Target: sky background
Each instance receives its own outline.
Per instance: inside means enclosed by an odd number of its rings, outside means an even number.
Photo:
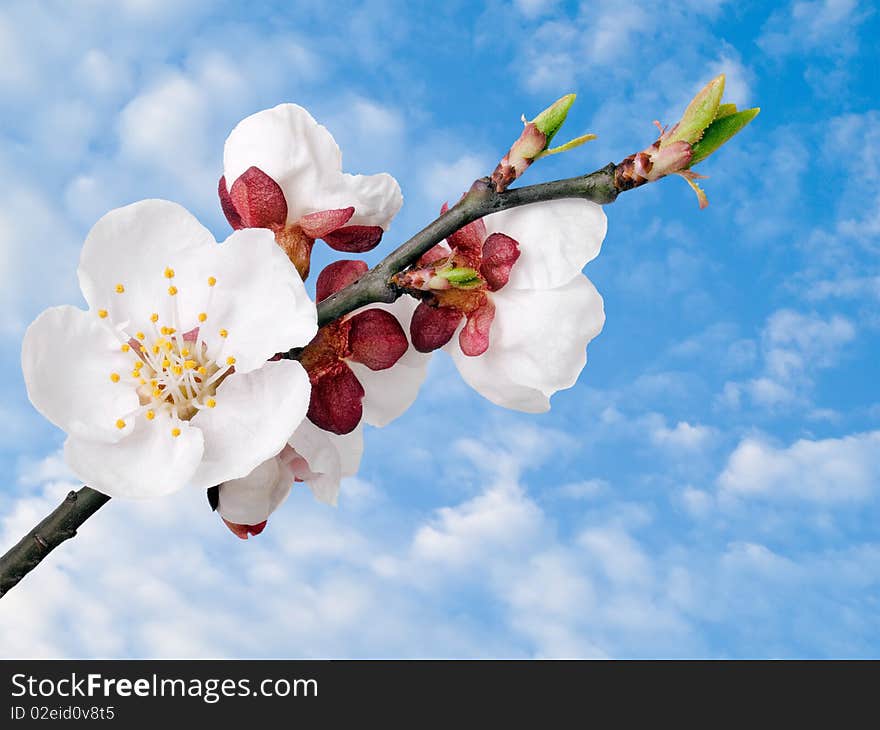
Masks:
[[[876,44],[880,23],[872,6],[844,0],[780,2],[569,3],[538,0],[480,3],[189,2],[181,0],[84,0],[76,3],[9,0],[0,7],[0,379],[0,550],[12,545],[77,484],[59,456],[63,435],[31,409],[20,374],[20,341],[26,325],[46,306],[81,302],[74,272],[87,229],[107,210],[146,197],[170,198],[188,207],[222,240],[230,233],[216,198],[224,138],[240,118],[286,100],[302,104],[337,137],[347,172],[390,172],[400,181],[406,203],[373,259],[420,228],[479,176],[489,173],[529,118],[567,91],[579,95],[560,140],[593,131],[599,140],[528,169],[524,183],[588,172],[643,148],[654,139],[653,119],[674,123],[691,95],[721,70],[727,74],[727,100],[763,109],[752,126],[700,167],[711,206],[701,212],[689,187],[677,178],[628,193],[606,209],[610,225],[601,255],[585,270],[604,297],[607,322],[575,387],[554,396],[549,414],[530,416],[500,410],[468,390],[445,355],[436,356],[416,406],[385,430],[368,430],[362,471],[343,485],[338,508],[325,507],[299,487],[258,538],[239,542],[210,511],[203,494],[187,491],[152,503],[111,502],[0,603],[0,655],[66,657],[337,657],[366,656],[855,657],[880,655],[880,264],[880,127]]]

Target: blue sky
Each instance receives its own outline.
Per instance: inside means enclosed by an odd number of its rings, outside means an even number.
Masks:
[[[605,298],[607,320],[576,386],[555,396],[550,414],[529,416],[502,411],[468,391],[445,356],[436,357],[417,404],[394,425],[366,433],[367,452],[359,476],[346,482],[335,511],[297,489],[260,538],[242,543],[226,531],[195,492],[145,504],[113,501],[0,604],[0,656],[811,656],[877,656],[880,651],[880,392],[877,380],[880,316],[880,115],[876,77],[878,18],[871,5],[847,1],[627,3],[607,2],[412,3],[251,3],[150,0],[13,2],[0,7],[0,172],[6,193],[0,206],[0,384],[1,548],[12,544],[75,483],[57,454],[64,436],[28,406],[18,355],[23,328],[46,306],[81,301],[74,275],[79,248],[90,225],[108,209],[148,196],[175,199],[197,214],[221,239],[228,234],[215,194],[225,136],[241,117],[286,100],[301,103],[334,132],[349,172],[390,172],[400,181],[406,202],[377,255],[415,231],[478,176],[488,173],[518,133],[520,114],[532,115],[565,92],[579,93],[563,134],[597,133],[597,142],[531,167],[523,182],[573,175],[622,158],[653,141],[652,119],[671,122],[702,83],[724,70],[730,101],[763,109],[753,126],[702,166],[711,206],[700,212],[688,187],[677,178],[624,195],[611,207],[603,253],[585,271]]]

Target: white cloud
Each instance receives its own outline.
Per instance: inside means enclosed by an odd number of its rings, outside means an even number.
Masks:
[[[728,407],[739,408],[743,394],[747,394],[755,405],[769,409],[807,404],[818,372],[836,365],[840,360],[846,348],[856,337],[856,328],[850,320],[840,315],[823,317],[815,313],[804,313],[782,308],[769,316],[762,331],[761,344],[762,373],[747,381],[726,383],[717,403]]]
[[[590,500],[607,492],[611,486],[606,480],[594,478],[575,482],[569,482],[561,485],[555,489],[555,494],[566,499],[581,500]]]
[[[559,0],[515,0],[515,4],[518,10],[526,17],[532,19],[551,12],[557,4]]]
[[[845,437],[820,440],[800,440],[783,449],[759,438],[749,437],[740,442],[729,458],[727,465],[717,481],[724,493],[737,497],[812,501],[822,503],[861,501],[872,498],[880,487],[880,430]]]
[[[693,425],[685,421],[679,421],[674,428],[669,428],[665,424],[656,426],[650,435],[652,442],[658,446],[675,449],[694,450],[703,448],[710,442],[714,434],[714,428],[699,424]]]
[[[776,55],[808,51],[834,55],[839,54],[847,55],[854,52],[856,48],[854,29],[865,17],[865,12],[859,12],[858,0],[794,0],[786,10],[779,10],[772,15],[757,42],[763,50]]]
[[[476,179],[490,173],[494,168],[495,164],[486,157],[472,154],[465,154],[450,162],[437,161],[430,163],[422,175],[421,184],[426,197],[436,203],[439,213],[439,206],[445,201],[451,204],[457,201]]]

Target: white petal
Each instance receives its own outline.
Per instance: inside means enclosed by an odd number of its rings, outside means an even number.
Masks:
[[[284,501],[290,493],[294,478],[289,470],[277,456],[260,463],[247,477],[228,481],[220,485],[217,510],[223,518],[232,523],[244,525],[256,525],[266,520]]]
[[[352,432],[343,436],[338,436],[322,430],[306,419],[288,441],[295,453],[291,467],[296,477],[304,481],[311,489],[315,498],[327,504],[336,505],[338,499],[341,477],[352,475],[357,472],[363,451],[363,429],[360,425]],[[301,457],[305,464],[294,458]]]
[[[191,421],[192,425],[202,430],[205,440],[204,459],[192,481],[194,486],[206,488],[246,476],[260,463],[278,454],[306,414],[310,395],[310,385],[305,371],[298,362],[287,360],[266,363],[262,368],[248,373],[233,373],[222,382],[216,393],[216,407],[202,409]]]
[[[171,418],[163,417],[150,421],[142,417],[137,419],[129,436],[114,444],[95,442],[72,436],[67,439],[64,451],[67,462],[77,476],[94,488],[113,497],[134,498],[146,498],[162,496],[177,491],[186,485],[196,470],[201,459],[204,445],[202,433],[187,422],[172,423]],[[171,435],[172,426],[178,426],[181,432],[177,438]]]
[[[419,353],[410,343],[409,349],[393,367],[375,372],[361,363],[347,362],[366,391],[363,400],[363,420],[372,426],[382,427],[387,425],[405,412],[416,401],[421,385],[426,377],[431,354]],[[389,311],[396,316],[409,340],[410,320],[418,303],[413,297],[403,296],[392,304],[372,304],[370,308],[377,307]]]
[[[603,300],[588,278],[581,275],[565,286],[553,289],[536,291],[503,289],[491,295],[496,306],[496,316],[491,328],[489,349],[482,356],[470,357],[462,355],[455,336],[446,348],[452,356],[464,380],[487,399],[503,407],[529,412],[540,412],[549,409],[549,397],[558,390],[572,386],[586,363],[586,346],[601,330],[604,323]]]
[[[50,421],[70,435],[97,441],[117,442],[131,432],[131,424],[121,431],[115,422],[138,408],[139,403],[134,385],[126,382],[136,359],[133,354],[121,352],[121,344],[108,325],[94,314],[68,305],[47,309],[30,325],[25,334],[22,347],[22,368],[28,395],[35,408]],[[111,382],[111,372],[121,375],[121,382]]]
[[[353,476],[358,472],[364,449],[363,426],[359,426],[348,434],[340,435],[329,433],[327,434],[340,456],[341,477]]]
[[[356,225],[379,226],[385,230],[389,228],[391,222],[402,206],[404,200],[397,180],[387,173],[368,175],[354,175],[343,173],[324,176],[320,197],[312,204],[317,210],[334,209],[355,206],[355,213],[346,225]]]
[[[174,268],[178,260],[195,251],[209,250],[217,245],[213,236],[188,210],[172,202],[161,200],[145,200],[109,212],[98,221],[87,236],[81,255],[78,271],[80,287],[91,310],[107,309],[111,321],[118,323],[130,322],[129,333],[150,331],[150,314],[157,311],[168,322],[164,308],[171,303],[167,291],[170,281],[163,276],[166,267]],[[117,284],[123,284],[124,293],[116,293]]]
[[[490,215],[484,219],[488,233],[504,233],[519,242],[520,256],[512,269],[507,287],[515,289],[545,289],[558,287],[567,283],[580,273],[586,264],[598,255],[607,229],[607,220],[602,207],[589,201],[578,199],[563,199],[532,204]]]
[[[231,131],[224,148],[224,175],[228,187],[251,166],[256,166],[276,181],[284,192],[288,207],[288,222],[295,222],[303,215],[319,211],[355,206],[355,213],[349,224],[376,225],[386,229],[403,203],[398,183],[388,174],[364,176],[343,174],[340,151],[329,131],[321,125],[303,108],[294,104],[282,104],[246,117]]]
[[[273,234],[266,229],[244,229],[234,233],[223,243],[206,253],[201,253],[179,266],[187,279],[197,280],[192,296],[185,286],[181,285],[179,295],[182,316],[189,317],[183,327],[195,326],[198,313],[207,309],[208,320],[202,329],[202,336],[213,356],[222,346],[222,358],[235,357],[237,373],[245,373],[260,367],[275,353],[306,345],[317,333],[317,309],[307,293],[297,270],[275,242]],[[210,290],[206,283],[210,275],[216,279],[209,307],[207,299]],[[218,335],[222,328],[228,332],[225,340]]]

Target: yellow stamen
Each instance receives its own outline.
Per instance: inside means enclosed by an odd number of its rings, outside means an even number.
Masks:
[[[226,358],[226,364],[231,366],[235,364],[236,360],[234,357],[230,356]]]
[[[205,367],[204,366],[200,366],[198,369],[198,371],[201,375],[205,375],[207,371]]]
[[[184,364],[184,366],[187,370],[191,370],[195,368],[197,364],[196,361],[190,360],[186,360]]]
[[[160,398],[162,394],[162,390],[158,388],[154,388],[152,394],[154,398]]]
[[[177,375],[181,375],[183,371],[182,367],[178,365],[174,365],[171,369],[173,373]]]
[[[99,310],[98,311],[98,316],[103,319],[103,318],[107,318],[108,314],[107,310],[101,309]]]
[[[228,330],[224,329],[220,329],[219,334],[222,338],[226,338],[228,335]]]
[[[120,374],[114,372],[110,374],[110,380],[115,383],[119,382],[120,378]]]
[[[208,285],[211,287],[215,286],[216,282],[217,281],[215,277],[211,276],[208,279]]]
[[[181,349],[180,353],[182,357],[186,357],[191,353],[189,352],[188,348],[185,348]]]
[[[207,319],[207,313],[203,312],[198,314],[198,318],[199,322],[205,322]]]
[[[137,332],[135,336],[137,340],[144,340],[145,336],[146,335],[142,332]]]
[[[171,433],[172,437],[177,437],[181,434],[181,430],[179,428],[175,427],[171,429]]]
[[[168,289],[168,294],[172,296],[177,295],[178,291],[177,287],[172,285]]]
[[[154,345],[151,349],[153,353],[154,354],[158,354],[160,350],[159,346],[158,345]]]
[[[164,368],[168,368],[170,365],[171,364],[169,359],[165,358],[162,362],[162,367]]]
[[[152,313],[150,318],[151,322],[155,323],[158,321],[159,317],[158,313]]]
[[[126,424],[124,420],[120,419],[118,419],[115,423],[116,427],[121,430],[125,428]]]
[[[169,267],[165,267],[167,268],[164,271],[164,276],[169,279],[170,279],[174,278],[175,274],[174,270]]]
[[[148,420],[153,420],[155,417],[155,412],[152,410],[148,410],[145,415]]]
[[[206,402],[206,406],[210,408],[214,408],[216,405],[216,400],[212,398],[209,398]]]
[[[115,290],[118,294],[124,293],[125,289],[123,285],[123,284],[120,283],[116,285]]]
[[[131,348],[129,344],[125,343],[124,342],[121,346],[121,351],[125,353],[129,352]]]

